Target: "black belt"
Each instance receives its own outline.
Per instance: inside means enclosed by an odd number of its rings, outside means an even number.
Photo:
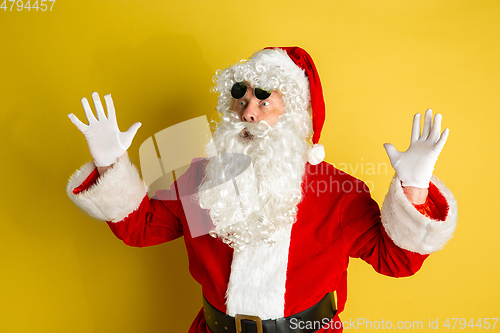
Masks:
[[[336,312],[335,298],[333,293],[328,293],[317,303],[311,307],[297,314],[284,318],[280,318],[272,320],[262,320],[257,316],[242,315],[238,314],[234,317],[228,315],[220,311],[214,307],[203,297],[203,305],[206,323],[212,333],[313,333],[326,324],[333,318]]]

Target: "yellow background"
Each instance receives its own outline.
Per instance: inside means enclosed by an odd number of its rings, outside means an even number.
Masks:
[[[371,183],[375,199],[381,204],[393,173],[382,145],[389,141],[402,151],[409,143],[412,115],[430,108],[443,114],[443,125],[450,128],[450,136],[434,171],[454,193],[460,206],[458,230],[445,249],[431,256],[414,278],[392,279],[376,274],[369,265],[353,259],[349,269],[349,298],[343,320],[362,318],[372,321],[422,321],[427,329],[429,319],[439,319],[440,331],[445,318],[471,318],[500,317],[499,267],[500,231],[498,212],[500,93],[500,1],[373,0],[289,1],[111,1],[57,0],[51,12],[0,11],[0,142],[1,146],[0,251],[0,332],[185,332],[201,306],[201,290],[188,274],[188,264],[182,239],[152,248],[129,248],[115,238],[104,223],[94,220],[74,206],[65,193],[66,182],[71,173],[90,159],[85,139],[66,117],[69,112],[85,118],[79,101],[93,92],[112,93],[122,131],[138,120],[143,123],[130,150],[131,159],[138,164],[138,146],[147,138],[170,125],[205,114],[214,118],[216,98],[209,90],[214,70],[227,67],[266,46],[302,46],[313,56],[322,78],[327,108],[327,119],[321,141],[327,150],[327,160]],[[373,175],[366,171],[369,163],[384,164],[389,167]]]

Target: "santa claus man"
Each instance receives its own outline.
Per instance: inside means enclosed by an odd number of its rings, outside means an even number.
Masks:
[[[152,246],[184,236],[192,277],[203,286],[203,306],[188,332],[331,332],[343,330],[339,315],[347,301],[346,273],[349,257],[361,258],[382,274],[398,277],[415,274],[429,254],[442,248],[452,235],[456,224],[456,204],[452,194],[432,173],[438,156],[446,141],[448,131],[441,132],[441,116],[426,112],[422,132],[419,114],[414,117],[410,148],[400,153],[391,145],[384,146],[396,172],[381,211],[362,182],[323,161],[324,151],[318,143],[325,116],[325,110],[319,78],[312,59],[303,49],[295,48],[269,48],[258,52],[245,62],[241,62],[216,74],[220,123],[214,134],[214,142],[219,156],[247,156],[251,162],[247,170],[232,181],[221,182],[221,175],[230,174],[241,167],[243,159],[230,157],[221,162],[218,158],[197,160],[169,191],[159,191],[153,199],[147,196],[147,188],[125,153],[140,125],[135,123],[127,132],[119,132],[111,96],[106,95],[107,118],[97,93],[93,94],[97,120],[86,99],[82,100],[89,125],[82,124],[72,113],[69,117],[86,138],[94,161],[85,165],[71,177],[67,190],[72,200],[92,216],[106,221],[116,236],[131,246]],[[189,220],[177,193],[196,193],[196,211],[189,211]],[[190,228],[208,216],[211,222],[209,234],[193,237]]]

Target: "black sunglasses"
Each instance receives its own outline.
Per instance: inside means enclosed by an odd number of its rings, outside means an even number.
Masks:
[[[244,97],[247,91],[247,87],[245,83],[243,82],[236,82],[233,86],[231,90],[231,94],[234,99],[240,99]],[[268,99],[272,92],[267,91],[260,88],[254,88],[254,96],[260,100],[263,100]]]

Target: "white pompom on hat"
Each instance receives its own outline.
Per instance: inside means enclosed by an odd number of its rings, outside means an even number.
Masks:
[[[307,153],[308,157],[308,162],[313,165],[319,164],[320,163],[324,160],[325,156],[325,152],[324,147],[322,144],[313,144],[313,146],[309,148]]]

